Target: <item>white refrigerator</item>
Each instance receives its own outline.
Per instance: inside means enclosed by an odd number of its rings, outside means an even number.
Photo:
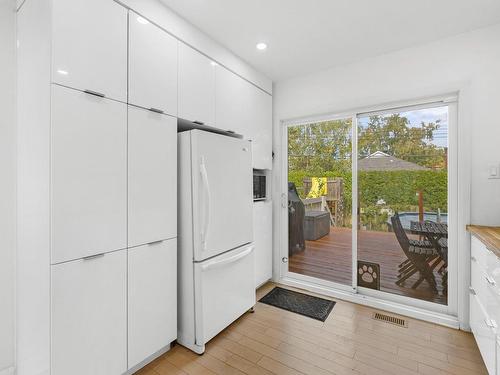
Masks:
[[[199,354],[204,352],[206,343],[248,310],[255,305],[253,227],[252,210],[253,196],[251,142],[240,139],[199,130],[192,130],[178,134],[179,169],[178,188],[179,199],[178,222],[179,227],[178,266],[178,343]]]

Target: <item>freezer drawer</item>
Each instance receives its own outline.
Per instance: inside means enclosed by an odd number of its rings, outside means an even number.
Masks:
[[[196,317],[196,344],[202,346],[238,318],[255,304],[254,271],[254,248],[252,244],[223,254],[200,263],[195,263],[195,295]]]

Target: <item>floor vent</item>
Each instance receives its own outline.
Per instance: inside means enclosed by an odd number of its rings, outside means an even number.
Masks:
[[[405,319],[400,318],[383,314],[381,313],[374,313],[373,318],[373,319],[396,325],[397,326],[406,328],[408,327],[407,322]]]

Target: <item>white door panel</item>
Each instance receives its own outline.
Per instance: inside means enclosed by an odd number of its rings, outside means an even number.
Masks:
[[[177,240],[173,239],[157,243],[141,246],[128,250],[128,330],[129,370],[173,341],[177,338]]]
[[[53,49],[52,80],[63,85],[82,90],[92,90],[103,94],[111,98],[125,102],[127,98],[127,9],[112,0],[52,0],[53,16]]]
[[[146,108],[153,108],[175,116],[177,115],[177,63],[178,59],[177,48],[177,40],[155,25],[149,22],[130,10],[129,17],[129,103]]]
[[[52,375],[121,375],[127,370],[127,254],[124,250],[111,253],[92,259],[75,261],[52,266],[51,279],[51,355]]]
[[[195,260],[200,261],[253,241],[253,235],[252,204],[253,200],[252,185],[251,149],[250,142],[238,139],[206,132],[194,130],[192,134],[192,152],[194,229],[195,243]]]
[[[222,66],[217,66],[216,73],[216,124],[218,128],[225,130],[231,130],[244,136],[244,139],[252,140],[253,168],[264,169],[272,169],[272,97],[266,93]]]
[[[129,106],[128,143],[128,241],[129,247],[135,246],[151,242],[175,237],[177,232],[177,123],[176,118]]]
[[[496,365],[495,361],[496,355],[496,339],[495,328],[496,322],[493,322],[487,314],[476,295],[470,294],[470,326],[477,344],[479,348],[485,364],[490,374],[494,374]]]
[[[253,246],[245,246],[240,248],[200,263],[195,263],[195,286],[196,324],[197,329],[196,336],[196,345],[203,345],[243,314],[255,304],[254,273],[254,254]]]
[[[259,202],[254,202],[254,217],[254,235],[255,257],[255,287],[258,287],[268,280],[272,278],[272,213],[272,201],[261,201]]]
[[[53,84],[52,93],[51,163],[52,209],[51,225],[52,263],[57,263],[109,251],[126,248],[127,241],[127,106],[121,103],[87,94]]]
[[[178,77],[179,81],[178,102],[178,117],[183,119],[205,123],[207,125],[215,126],[215,65],[210,59],[193,49],[183,43],[179,43],[179,64]]]

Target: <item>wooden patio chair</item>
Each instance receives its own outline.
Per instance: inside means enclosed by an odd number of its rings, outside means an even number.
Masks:
[[[398,213],[396,213],[391,219],[393,229],[399,243],[409,262],[406,263],[400,270],[396,284],[400,285],[413,275],[418,272],[420,276],[418,280],[413,284],[412,289],[416,289],[425,279],[433,290],[437,291],[436,281],[433,272],[434,268],[440,263],[441,259],[438,252],[429,241],[415,240],[409,239],[401,223]]]

